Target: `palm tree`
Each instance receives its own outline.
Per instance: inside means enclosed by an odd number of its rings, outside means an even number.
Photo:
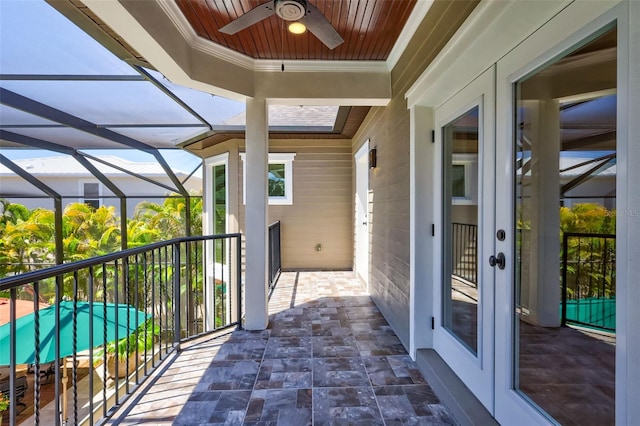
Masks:
[[[43,266],[47,266],[54,263],[54,251],[53,238],[55,231],[54,213],[46,209],[36,209],[32,211],[24,219],[24,209],[14,208],[12,212],[19,212],[18,216],[12,216],[11,221],[4,222],[0,239],[0,262],[2,266],[2,275],[23,273]]]
[[[185,236],[186,216],[186,200],[173,194],[168,199],[167,197],[162,205],[151,202],[142,202],[136,206],[134,218],[136,220],[145,222],[149,228],[158,230],[165,240]],[[202,198],[194,194],[190,199],[190,205],[191,235],[202,235]]]

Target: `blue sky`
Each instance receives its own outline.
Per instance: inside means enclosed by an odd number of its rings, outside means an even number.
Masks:
[[[138,71],[118,58],[72,23],[43,0],[0,0],[0,74],[27,75],[78,75],[139,76]],[[127,82],[102,84],[98,82],[76,81],[70,82],[50,80],[36,81],[22,78],[18,80],[1,80],[2,87],[98,125],[110,124],[200,124],[197,119],[148,82]],[[194,109],[210,123],[214,125],[244,112],[245,104],[173,84],[158,72],[146,70]],[[171,146],[209,129],[204,123],[202,127],[127,128],[113,129],[152,145]],[[26,126],[33,124],[54,124],[46,120],[4,105],[0,110],[0,123],[23,127],[11,127],[8,131],[72,147],[76,144],[43,129],[38,132]],[[160,150],[163,156],[172,167],[189,173],[201,163],[201,159],[180,149]],[[114,155],[136,162],[156,162],[150,154],[131,149],[115,150],[92,150],[87,152],[95,156]],[[62,155],[45,150],[0,148],[0,153],[14,160]],[[78,140],[86,137],[90,145],[94,136],[75,131],[73,136]],[[153,143],[155,137],[159,143]]]

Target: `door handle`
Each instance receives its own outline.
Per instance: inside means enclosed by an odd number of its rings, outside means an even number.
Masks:
[[[501,252],[496,255],[497,256],[491,255],[489,258],[489,262],[490,266],[494,267],[497,265],[499,269],[503,270],[504,268],[505,270],[505,264],[506,260],[505,259],[505,255]]]
[[[366,225],[369,224],[365,221],[366,222],[362,222],[362,225]]]

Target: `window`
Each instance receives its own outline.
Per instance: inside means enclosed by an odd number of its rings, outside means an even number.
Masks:
[[[477,154],[458,154],[454,153],[453,156],[451,166],[452,204],[463,205],[461,204],[473,205],[477,204],[478,181],[473,178],[478,176],[477,171],[477,166],[478,158]]]
[[[82,184],[83,188],[83,197],[82,202],[96,209],[100,207],[100,183],[94,183],[84,182]]]
[[[452,186],[452,197],[457,198],[465,198],[466,193],[465,190],[465,166],[462,164],[453,164],[451,172],[452,174],[451,178]]]
[[[270,205],[293,205],[293,161],[296,153],[270,153],[268,163],[268,199]],[[246,182],[245,153],[240,153],[243,164],[243,201],[246,205]]]

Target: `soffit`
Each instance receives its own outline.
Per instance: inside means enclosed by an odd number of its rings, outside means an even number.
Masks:
[[[364,0],[310,0],[328,20],[345,41],[333,50],[328,48],[309,32],[299,35],[293,35],[284,28],[283,21],[274,15],[255,24],[233,35],[222,34],[219,29],[239,17],[264,3],[264,0],[175,0],[188,23],[199,37],[254,59],[281,60],[338,60],[387,61],[391,51],[416,4],[416,0],[393,1],[389,0],[376,1]]]

